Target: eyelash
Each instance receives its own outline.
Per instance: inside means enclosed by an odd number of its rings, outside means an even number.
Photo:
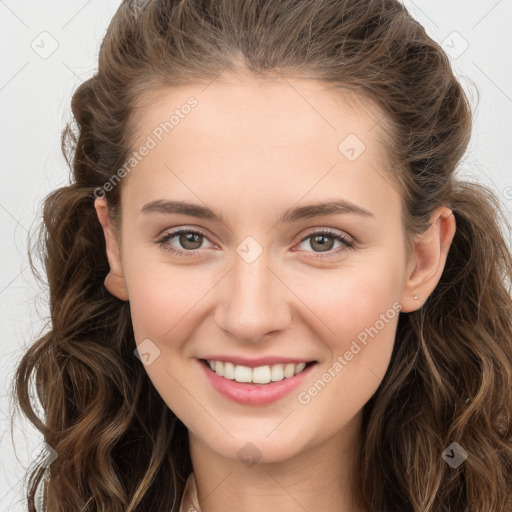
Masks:
[[[345,250],[354,248],[354,242],[334,231],[327,228],[324,229],[311,231],[299,241],[299,245],[314,235],[323,235],[334,239],[342,243],[343,246],[331,252],[327,252],[325,257],[322,253],[313,253],[316,254],[315,258],[320,258],[324,259],[333,257]],[[203,237],[209,240],[205,233],[195,229],[189,228],[181,228],[174,231],[164,234],[156,243],[162,246],[164,250],[176,255],[188,257],[189,256],[195,256],[200,249],[190,250],[178,250],[166,242],[177,236],[184,233],[193,233]]]

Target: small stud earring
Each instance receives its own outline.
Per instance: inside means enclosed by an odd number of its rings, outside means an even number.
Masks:
[[[416,295],[414,295],[413,299],[414,297],[414,300],[419,300],[418,296]]]

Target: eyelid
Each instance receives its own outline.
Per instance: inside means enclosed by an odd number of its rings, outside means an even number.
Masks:
[[[200,227],[193,225],[179,225],[167,228],[160,233],[160,234],[155,237],[158,239],[169,234],[175,235],[181,231],[194,232],[203,236],[209,239],[216,238],[206,228]]]
[[[306,231],[301,233],[297,238],[297,242],[301,242],[313,234],[318,234],[325,233],[331,236],[336,237],[340,237],[351,243],[356,243],[356,239],[344,232],[333,228],[316,226],[316,227],[308,228]]]

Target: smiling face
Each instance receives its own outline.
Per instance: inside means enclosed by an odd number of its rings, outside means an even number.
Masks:
[[[408,263],[401,221],[401,199],[387,172],[385,151],[378,138],[381,113],[326,91],[320,84],[302,79],[265,83],[218,79],[205,88],[204,84],[167,90],[137,118],[137,150],[150,138],[157,143],[122,182],[121,248],[110,241],[109,262],[127,290],[137,345],[143,342],[151,363],[144,367],[162,398],[206,449],[229,459],[240,458],[239,450],[250,442],[257,447],[261,463],[289,459],[340,434],[345,426],[357,423],[364,405],[374,394],[386,372],[393,348],[399,307],[409,311],[422,305],[410,297],[422,278],[410,279],[416,263]],[[316,362],[293,391],[266,405],[241,404],[219,393],[206,376],[206,368],[199,360],[214,355],[236,356],[251,359],[270,357]],[[157,128],[193,96],[198,102],[194,108],[184,110],[169,134]],[[107,225],[101,199],[95,204],[105,230]],[[309,206],[336,202],[338,207],[313,208]],[[423,264],[424,273],[435,270]]]

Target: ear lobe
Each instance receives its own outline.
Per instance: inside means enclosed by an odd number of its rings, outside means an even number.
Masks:
[[[456,229],[455,217],[449,208],[443,206],[436,209],[432,214],[430,220],[431,226],[425,233],[421,234],[415,243],[413,256],[407,270],[407,274],[402,297],[402,312],[410,312],[419,309],[436,287],[442,275],[448,254]]]
[[[123,274],[116,274],[111,271],[107,275],[104,281],[104,285],[107,290],[114,296],[124,301],[128,301],[128,292],[125,283]]]
[[[124,301],[128,301],[128,291],[126,286],[118,244],[108,217],[108,209],[106,199],[103,197],[96,199],[94,203],[95,208],[104,233],[106,245],[107,258],[110,266],[110,270],[105,279],[104,284],[106,288],[111,294]]]

